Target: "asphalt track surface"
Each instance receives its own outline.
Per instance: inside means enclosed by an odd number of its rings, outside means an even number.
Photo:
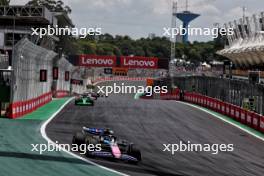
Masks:
[[[108,127],[113,129],[118,137],[136,143],[141,150],[142,154],[142,162],[137,165],[133,165],[121,162],[110,161],[103,159],[89,159],[99,164],[127,174],[136,176],[145,175],[172,176],[182,175],[205,176],[262,176],[264,172],[264,142],[230,125],[225,123],[209,114],[200,110],[175,101],[147,100],[134,100],[132,95],[111,95],[110,97],[97,100],[94,107],[78,107],[72,102],[53,119],[46,129],[47,135],[54,141],[56,140],[64,144],[71,143],[72,136],[84,126],[101,128]],[[213,155],[207,152],[178,152],[174,155],[168,152],[163,152],[163,144],[178,144],[180,140],[201,144],[234,144],[234,152],[221,152],[217,155]],[[134,81],[129,84],[136,84]]]

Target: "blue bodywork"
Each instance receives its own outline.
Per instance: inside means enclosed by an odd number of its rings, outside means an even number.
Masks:
[[[105,129],[101,128],[89,128],[83,127],[83,131],[94,135],[103,135]],[[93,151],[95,152],[91,152],[90,155],[95,156],[107,158],[113,158],[113,154],[111,152],[107,151]],[[138,160],[136,158],[126,154],[122,154],[120,158],[119,159],[119,160],[128,161],[138,162]],[[111,146],[112,144],[111,137],[107,138],[107,136],[104,136],[104,138],[103,143],[108,145]]]

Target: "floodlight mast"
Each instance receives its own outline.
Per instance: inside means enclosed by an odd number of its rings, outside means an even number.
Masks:
[[[176,18],[175,14],[177,14],[177,2],[173,2],[172,7],[173,5],[172,10],[172,18],[171,29],[177,28],[176,27]],[[171,61],[174,59],[175,59],[175,53],[176,55],[175,51],[175,47],[176,39],[177,37],[171,35],[171,59],[170,57]]]

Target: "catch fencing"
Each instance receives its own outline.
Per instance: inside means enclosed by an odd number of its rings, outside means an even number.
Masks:
[[[56,61],[55,66],[53,69],[53,77],[54,81],[53,92],[53,96],[59,98],[64,97],[69,95],[70,91],[71,84],[70,79],[70,73],[74,70],[74,66],[70,63],[67,61],[65,57],[63,57]]]
[[[24,40],[19,41],[15,47],[14,57],[12,59],[12,67],[14,71],[13,73],[12,82],[13,92],[12,90],[13,96],[13,102],[24,101],[34,98],[38,97],[46,93],[50,93],[52,84],[52,77],[53,59],[56,55],[56,53],[52,51],[43,48],[35,45],[27,39],[22,39]],[[41,74],[43,74],[43,80],[40,80]]]
[[[75,68],[64,58],[58,58],[57,53],[46,49],[36,45],[32,43],[26,38],[18,42],[15,47],[14,57],[12,59],[12,67],[13,71],[11,77],[11,100],[7,116],[10,118],[15,118],[20,117],[33,111],[51,101],[53,96],[58,98],[66,96],[71,92],[83,93],[86,89],[85,84],[76,85],[71,82],[72,73]],[[74,76],[80,79],[81,75],[78,71]]]
[[[260,114],[264,114],[264,86],[261,84],[252,84],[247,81],[236,80],[217,78],[213,77],[195,76],[191,76],[189,77],[175,77],[171,80],[175,87],[177,87],[188,92],[194,92],[210,97],[215,98],[228,103],[241,107],[243,106],[243,101],[248,98],[254,99],[255,108],[255,112]]]
[[[83,84],[72,84],[71,89],[71,93],[74,94],[78,94],[79,95],[85,92],[87,89]]]
[[[71,93],[74,94],[81,94],[85,92],[86,91],[87,91],[86,85],[88,84],[88,80],[87,71],[86,73],[87,69],[84,67],[75,67],[72,72],[71,75]]]
[[[51,89],[53,81],[52,78],[53,59],[56,55],[56,52],[51,51],[35,45],[25,38],[18,42],[15,47],[14,54],[12,58],[12,68],[14,71],[12,72],[11,89],[11,102],[8,116],[11,118],[16,118],[26,114],[35,110],[39,107],[43,105],[52,100],[52,96]]]
[[[169,92],[164,94],[160,94],[160,99],[165,100],[172,100],[183,101],[210,109],[214,111],[227,116],[245,125],[263,133],[264,133],[264,116],[255,112],[250,111],[242,108],[233,104],[225,102],[216,98],[209,97],[198,93],[190,92],[185,91],[185,93],[181,92],[179,88],[174,88],[176,89],[173,89]]]

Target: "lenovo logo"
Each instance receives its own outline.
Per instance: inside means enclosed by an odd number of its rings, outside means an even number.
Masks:
[[[133,68],[157,68],[158,66],[158,62],[157,58],[153,58],[137,57],[121,57],[121,65],[122,67]]]
[[[82,58],[82,64],[87,65],[109,65],[109,66],[114,64],[114,61],[110,59],[104,59],[88,58]]]
[[[81,56],[80,57],[80,65],[83,66],[87,66],[104,67],[112,67],[116,65],[116,58],[114,57],[108,56],[110,57],[106,56],[93,56],[87,55],[83,55]]]
[[[131,56],[123,56],[119,57],[113,56],[105,56],[91,55],[87,55],[83,54],[78,56],[78,66],[91,67],[120,67],[128,69],[135,69],[139,68],[146,69],[158,69],[158,58],[152,57]]]

